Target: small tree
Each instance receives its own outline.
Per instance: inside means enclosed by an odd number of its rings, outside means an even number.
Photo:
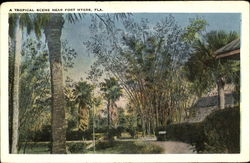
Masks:
[[[111,109],[114,110],[115,103],[122,95],[122,90],[118,83],[118,82],[115,78],[111,77],[110,79],[105,79],[105,82],[102,82],[101,85],[101,90],[103,93],[104,97],[107,102],[107,106],[108,122],[108,133],[110,130],[110,125],[112,124],[111,119],[111,114],[110,116]]]
[[[239,62],[230,60],[225,60],[215,59],[214,52],[218,49],[229,43],[237,38],[238,38],[238,33],[234,32],[227,33],[223,31],[212,31],[207,33],[204,37],[196,41],[194,45],[194,51],[186,64],[186,68],[188,69],[188,76],[189,80],[193,82],[197,88],[196,88],[198,93],[201,94],[207,89],[213,88],[215,83],[216,83],[218,90],[219,106],[220,110],[225,108],[225,102],[224,87],[226,82],[232,81],[232,78],[238,77],[236,72],[239,72]]]
[[[84,131],[82,130],[86,130],[88,127],[89,119],[89,109],[92,105],[92,92],[94,88],[94,87],[86,82],[81,80],[75,86],[74,90],[73,90],[75,98],[75,100],[78,105],[78,129]]]

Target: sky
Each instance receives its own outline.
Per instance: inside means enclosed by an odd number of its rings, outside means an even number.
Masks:
[[[75,80],[79,80],[82,77],[84,80],[86,78],[86,74],[89,70],[91,64],[94,62],[93,55],[89,54],[86,48],[83,44],[83,42],[88,40],[90,36],[89,27],[90,23],[90,19],[88,14],[83,20],[74,24],[70,24],[69,22],[65,22],[63,30],[62,39],[63,40],[67,39],[70,47],[71,47],[77,51],[78,55],[75,60],[74,68],[70,69],[65,75]],[[184,27],[189,24],[189,19],[199,17],[205,19],[209,24],[206,29],[207,32],[214,30],[235,31],[240,34],[241,22],[241,15],[238,13],[170,13],[174,17],[176,21],[179,26]],[[141,18],[147,18],[152,25],[156,24],[158,22],[167,16],[169,16],[169,13],[135,13],[132,16],[136,21],[140,21]]]

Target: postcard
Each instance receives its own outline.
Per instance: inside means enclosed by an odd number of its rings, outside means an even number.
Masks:
[[[128,2],[5,2],[1,6],[1,162],[8,162],[242,162],[249,161],[249,3],[242,1],[167,2],[142,2],[136,1]]]

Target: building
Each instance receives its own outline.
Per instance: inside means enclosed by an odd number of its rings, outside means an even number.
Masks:
[[[233,59],[240,60],[240,38],[239,38],[235,40],[226,45],[219,49],[215,51],[214,55],[215,55],[217,59],[222,59],[226,58],[229,59]]]
[[[218,109],[219,100],[218,99],[218,93],[217,88],[214,88],[211,92],[203,97],[200,98],[195,105],[191,108],[190,112],[191,112],[189,117],[184,121],[188,122],[200,122],[204,120],[209,114]],[[240,38],[238,38],[226,45],[215,51],[214,56],[215,54],[216,59],[225,59],[240,60]],[[232,84],[228,84],[224,86],[225,100],[225,106],[228,107],[233,106],[237,103],[234,99],[234,85]]]

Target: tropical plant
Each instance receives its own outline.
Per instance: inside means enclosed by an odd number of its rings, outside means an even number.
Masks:
[[[108,124],[108,129],[109,131],[111,124],[112,126],[112,114],[114,117],[114,113],[116,112],[115,108],[116,108],[115,102],[122,96],[122,90],[120,86],[119,85],[118,81],[113,77],[112,77],[108,79],[105,79],[105,82],[103,82],[99,85],[101,85],[101,91],[103,92],[105,100],[107,101],[107,106]]]
[[[10,137],[11,141],[10,147],[11,153],[16,153],[18,152],[18,148],[19,132],[18,134],[19,126],[19,82],[21,58],[21,54],[22,38],[23,32],[21,31],[25,28],[27,29],[27,33],[30,33],[31,30],[33,26],[32,27],[32,22],[31,18],[29,14],[24,13],[22,14],[10,14],[9,17],[9,36],[11,40],[11,43],[14,48],[14,72],[13,79],[10,80],[10,82],[12,89],[10,93],[13,100],[11,101],[14,105],[11,105],[10,112],[12,115],[10,115],[12,123],[11,124],[11,133]]]
[[[165,125],[167,121],[181,121],[183,112],[189,107],[193,100],[190,100],[194,93],[190,89],[190,82],[184,77],[184,64],[188,58],[188,53],[192,50],[191,46],[192,42],[187,41],[187,37],[191,37],[194,41],[193,35],[204,28],[204,21],[200,21],[192,26],[199,26],[192,31],[192,36],[187,34],[188,30],[178,26],[173,16],[169,16],[150,27],[148,19],[142,19],[139,23],[130,19],[123,22],[123,27],[114,29],[115,35],[111,37],[101,28],[97,26],[91,26],[91,31],[95,32],[94,37],[85,44],[90,51],[95,54],[96,61],[93,67],[102,69],[111,74],[117,79],[126,93],[127,98],[139,119],[138,125],[142,127],[143,134],[146,130],[148,134],[154,133],[155,129],[161,125]]]
[[[62,70],[63,72],[61,57],[61,44],[60,37],[61,39],[62,30],[65,20],[70,21],[68,22],[73,23],[79,21],[84,18],[84,14],[68,14],[64,15],[60,13],[54,14],[38,14],[37,19],[37,26],[43,25],[45,21],[44,29],[47,42],[49,50],[51,72],[52,94],[52,143],[53,141],[52,149],[52,153],[66,153],[65,142],[66,129],[65,122],[64,97],[63,90],[63,75]],[[110,18],[107,13],[108,22],[105,17],[95,14],[106,26],[108,28],[110,24],[114,21]],[[124,17],[124,14],[117,14],[115,18]],[[125,16],[126,18],[126,13]]]
[[[85,81],[81,80],[75,86],[75,87],[73,91],[75,99],[75,101],[78,105],[78,129],[83,131],[87,129],[88,129],[89,117],[89,110],[91,107],[93,102],[92,101],[92,92],[94,88],[93,86],[89,84]]]
[[[37,133],[42,130],[45,125],[49,126],[50,124],[51,97],[50,80],[49,67],[48,56],[48,52],[46,49],[45,44],[42,43],[42,41],[37,41],[33,39],[28,39],[23,43],[22,50],[22,61],[20,69],[21,70],[20,77],[20,97],[26,97],[24,98],[20,98],[19,128],[20,140],[20,144],[19,148],[23,147],[23,152],[25,152],[27,141],[30,141],[31,138],[35,140],[38,135],[27,134],[30,132],[33,133]],[[25,141],[25,146],[20,146],[24,143]],[[49,139],[51,137],[46,137]]]
[[[238,74],[240,66],[239,61],[227,60],[215,59],[214,52],[225,45],[238,38],[238,34],[235,32],[226,33],[225,31],[212,31],[207,33],[204,37],[196,41],[194,45],[194,51],[191,55],[186,65],[188,71],[188,75],[189,80],[193,82],[196,87],[197,92],[201,95],[204,91],[213,88],[216,83],[218,89],[219,105],[220,108],[223,109],[225,108],[225,102],[224,87],[226,82],[234,81],[234,78],[239,78]]]

